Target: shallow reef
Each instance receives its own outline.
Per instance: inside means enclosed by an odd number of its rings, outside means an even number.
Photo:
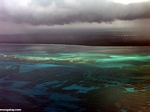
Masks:
[[[117,48],[105,48],[78,47],[74,46],[73,52],[69,50],[69,46],[62,46],[56,47],[56,45],[52,45],[50,46],[46,46],[45,51],[43,46],[37,48],[42,48],[42,50],[36,49],[37,45],[36,47],[30,46],[21,47],[20,51],[4,52],[4,51],[0,53],[0,108],[18,108],[23,110],[21,111],[52,112],[119,112],[150,112],[150,74],[149,55],[150,53],[146,52],[138,52],[137,48],[131,49],[136,51],[136,52],[132,53],[128,48],[120,48],[118,52]],[[123,51],[129,51],[127,53]],[[32,55],[32,51],[34,52]]]

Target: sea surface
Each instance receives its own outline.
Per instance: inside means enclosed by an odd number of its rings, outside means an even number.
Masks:
[[[20,109],[24,112],[29,112],[33,111],[38,112],[150,112],[150,47],[135,47],[129,46],[124,47],[118,46],[119,47],[90,46],[66,45],[57,45],[49,44],[51,45],[21,44],[0,44],[0,109]]]

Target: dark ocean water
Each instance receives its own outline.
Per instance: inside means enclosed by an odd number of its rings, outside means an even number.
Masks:
[[[150,112],[150,47],[101,47],[82,46],[60,45],[30,45],[0,44],[0,109],[22,109],[23,112],[28,112],[32,111],[39,112]]]

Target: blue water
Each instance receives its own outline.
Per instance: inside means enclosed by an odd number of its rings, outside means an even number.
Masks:
[[[150,52],[149,47],[98,47],[80,46],[58,45],[24,45],[4,44],[0,44],[0,108],[18,108],[23,110],[21,111],[54,112],[92,112],[90,111],[97,112],[139,112],[149,111],[150,109],[149,105],[150,99],[150,63]]]

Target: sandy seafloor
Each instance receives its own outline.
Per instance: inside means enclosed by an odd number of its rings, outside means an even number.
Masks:
[[[105,47],[101,46],[97,47],[87,46],[59,45],[35,45],[27,44],[29,45],[13,44],[0,44],[0,109],[22,109],[23,112],[28,112],[32,111],[39,112],[150,112],[150,47],[133,47],[129,46],[123,47]]]

